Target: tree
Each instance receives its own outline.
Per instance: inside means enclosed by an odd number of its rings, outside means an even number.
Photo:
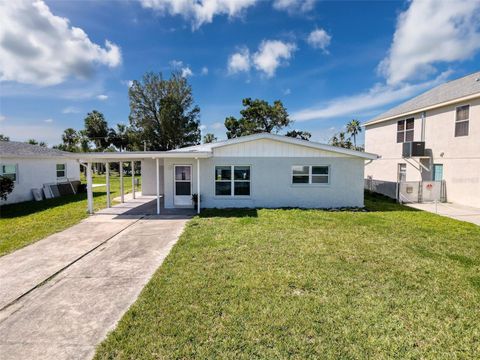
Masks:
[[[63,146],[63,150],[73,152],[77,152],[78,150],[78,146],[80,139],[80,137],[76,130],[72,128],[68,128],[66,129],[65,129],[62,135]]]
[[[347,122],[346,129],[347,133],[351,135],[353,138],[354,147],[357,148],[356,137],[362,130],[359,120],[353,119],[348,123]]]
[[[150,150],[169,150],[198,144],[201,139],[199,115],[200,109],[194,102],[191,86],[187,83],[187,79],[178,72],[172,73],[170,79],[164,79],[161,73],[145,73],[141,81],[134,80],[132,85],[129,89],[130,107],[130,123],[133,129],[140,133],[139,141],[147,141]]]
[[[81,152],[89,152],[90,150],[90,139],[87,135],[87,134],[86,130],[82,130],[78,131],[80,147]]]
[[[137,135],[134,130],[130,127],[124,124],[117,124],[117,129],[110,129],[109,135],[110,143],[118,149],[123,150],[139,150],[139,146],[137,138]]]
[[[85,127],[85,133],[89,140],[95,144],[96,150],[102,151],[110,145],[108,137],[109,133],[108,123],[105,119],[103,114],[95,110],[91,111],[93,112],[88,113],[86,118],[84,119]]]
[[[0,134],[0,141],[10,141],[10,138],[7,136],[3,134]]]
[[[0,176],[0,199],[3,200],[7,200],[8,194],[9,194],[13,191],[14,187],[14,182],[10,177],[4,176]]]
[[[334,146],[350,149],[353,149],[353,145],[349,137],[346,137],[345,132],[341,132],[337,134],[336,134],[330,139],[329,143]]]
[[[34,139],[30,139],[26,141],[27,144],[34,145],[38,145],[38,141]]]
[[[302,140],[306,140],[308,141],[311,137],[311,133],[310,133],[306,131],[291,130],[286,133],[285,136],[289,137],[298,138]]]
[[[270,133],[277,133],[284,128],[292,124],[292,122],[289,118],[287,111],[280,100],[275,100],[272,106],[266,101],[258,99],[245,98],[242,102],[244,109],[239,112],[242,116],[239,120],[232,116],[226,118],[225,122],[225,126],[227,129],[227,137],[231,138],[265,132]]]
[[[203,138],[203,142],[206,143],[211,143],[217,141],[217,138],[213,135],[215,134],[210,133],[207,133]]]

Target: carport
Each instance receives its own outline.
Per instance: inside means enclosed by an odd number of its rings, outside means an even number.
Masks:
[[[163,162],[167,159],[177,159],[182,163],[186,160],[195,161],[195,168],[191,165],[182,166],[184,169],[175,169],[175,171],[180,170],[186,170],[188,178],[182,182],[188,181],[192,192],[183,198],[187,198],[192,196],[194,181],[196,184],[195,188],[197,196],[196,210],[199,214],[201,208],[200,199],[200,160],[211,156],[210,152],[177,151],[173,152],[158,151],[152,152],[111,152],[85,153],[73,154],[78,162],[86,168],[88,211],[90,214],[94,214],[93,199],[92,165],[96,163],[100,163],[105,165],[106,173],[106,195],[107,193],[106,207],[111,209],[110,176],[110,164],[114,163],[118,163],[121,170],[124,163],[130,163],[132,168],[132,195],[135,200],[135,178],[134,171],[136,163],[141,162],[142,164],[141,172],[142,182],[145,181],[143,164],[149,164],[153,161],[154,172],[153,176],[149,173],[149,181],[153,181],[152,176],[155,181],[156,215],[161,214],[162,204],[162,198],[166,192],[175,192],[175,190],[166,187],[162,180],[164,175],[161,171],[163,168]],[[121,204],[125,202],[123,171],[120,171],[120,196]],[[173,182],[176,186],[181,180],[174,178]],[[188,204],[182,208],[189,207]],[[173,165],[180,167],[183,165]]]

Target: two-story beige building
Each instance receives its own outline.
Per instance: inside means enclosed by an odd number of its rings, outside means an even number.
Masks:
[[[445,201],[472,206],[480,207],[480,71],[459,79],[442,84],[398,106],[365,123],[365,151],[380,155],[379,159],[366,165],[365,170],[365,178],[395,182],[426,181],[428,189],[432,187],[431,181],[436,182],[444,181]]]

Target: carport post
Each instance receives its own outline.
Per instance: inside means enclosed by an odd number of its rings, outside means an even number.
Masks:
[[[120,187],[121,199],[121,203],[124,203],[124,190],[123,173],[123,163],[121,160],[119,163],[120,182]]]
[[[197,214],[201,213],[200,212],[201,207],[200,204],[200,160],[201,159],[197,158]]]
[[[132,185],[132,194],[134,200],[135,198],[135,178],[134,174],[135,170],[134,169],[135,161],[131,161],[131,169]]]
[[[88,211],[91,216],[93,213],[93,200],[92,181],[92,165],[89,161],[89,163],[87,163],[87,195]]]
[[[159,185],[160,187],[159,170],[159,160],[160,159],[156,158],[156,187],[157,205],[157,215],[161,214],[160,213],[160,192]]]
[[[110,166],[109,162],[106,162],[106,188],[107,198],[106,200],[107,204],[107,208],[110,208],[111,206],[110,193]]]

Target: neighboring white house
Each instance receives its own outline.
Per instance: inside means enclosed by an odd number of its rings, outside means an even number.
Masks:
[[[408,101],[365,123],[365,150],[380,155],[379,160],[367,165],[365,169],[365,175],[374,179],[402,183],[417,182],[424,185],[419,187],[424,199],[426,193],[433,190],[441,180],[444,185],[444,195],[447,201],[472,206],[480,207],[480,72],[442,84]],[[417,189],[414,183],[410,183],[410,193],[416,193]],[[413,153],[409,150],[413,144]],[[406,197],[411,196],[407,192]]]
[[[317,208],[364,207],[364,162],[376,159],[376,155],[268,133],[262,133],[209,144],[198,145],[165,152],[138,152],[77,154],[78,160],[90,164],[96,162],[141,161],[142,171],[142,194],[147,195],[156,195],[163,197],[165,208],[193,207],[192,194],[200,194],[200,203],[197,208],[241,208],[286,207]]]
[[[76,181],[80,180],[80,171],[78,162],[72,158],[70,153],[35,145],[12,141],[0,141],[0,175],[10,177],[14,182],[14,190],[2,204],[9,203],[15,203],[24,201],[33,200],[32,189],[42,189],[45,184],[54,184],[68,181]]]

